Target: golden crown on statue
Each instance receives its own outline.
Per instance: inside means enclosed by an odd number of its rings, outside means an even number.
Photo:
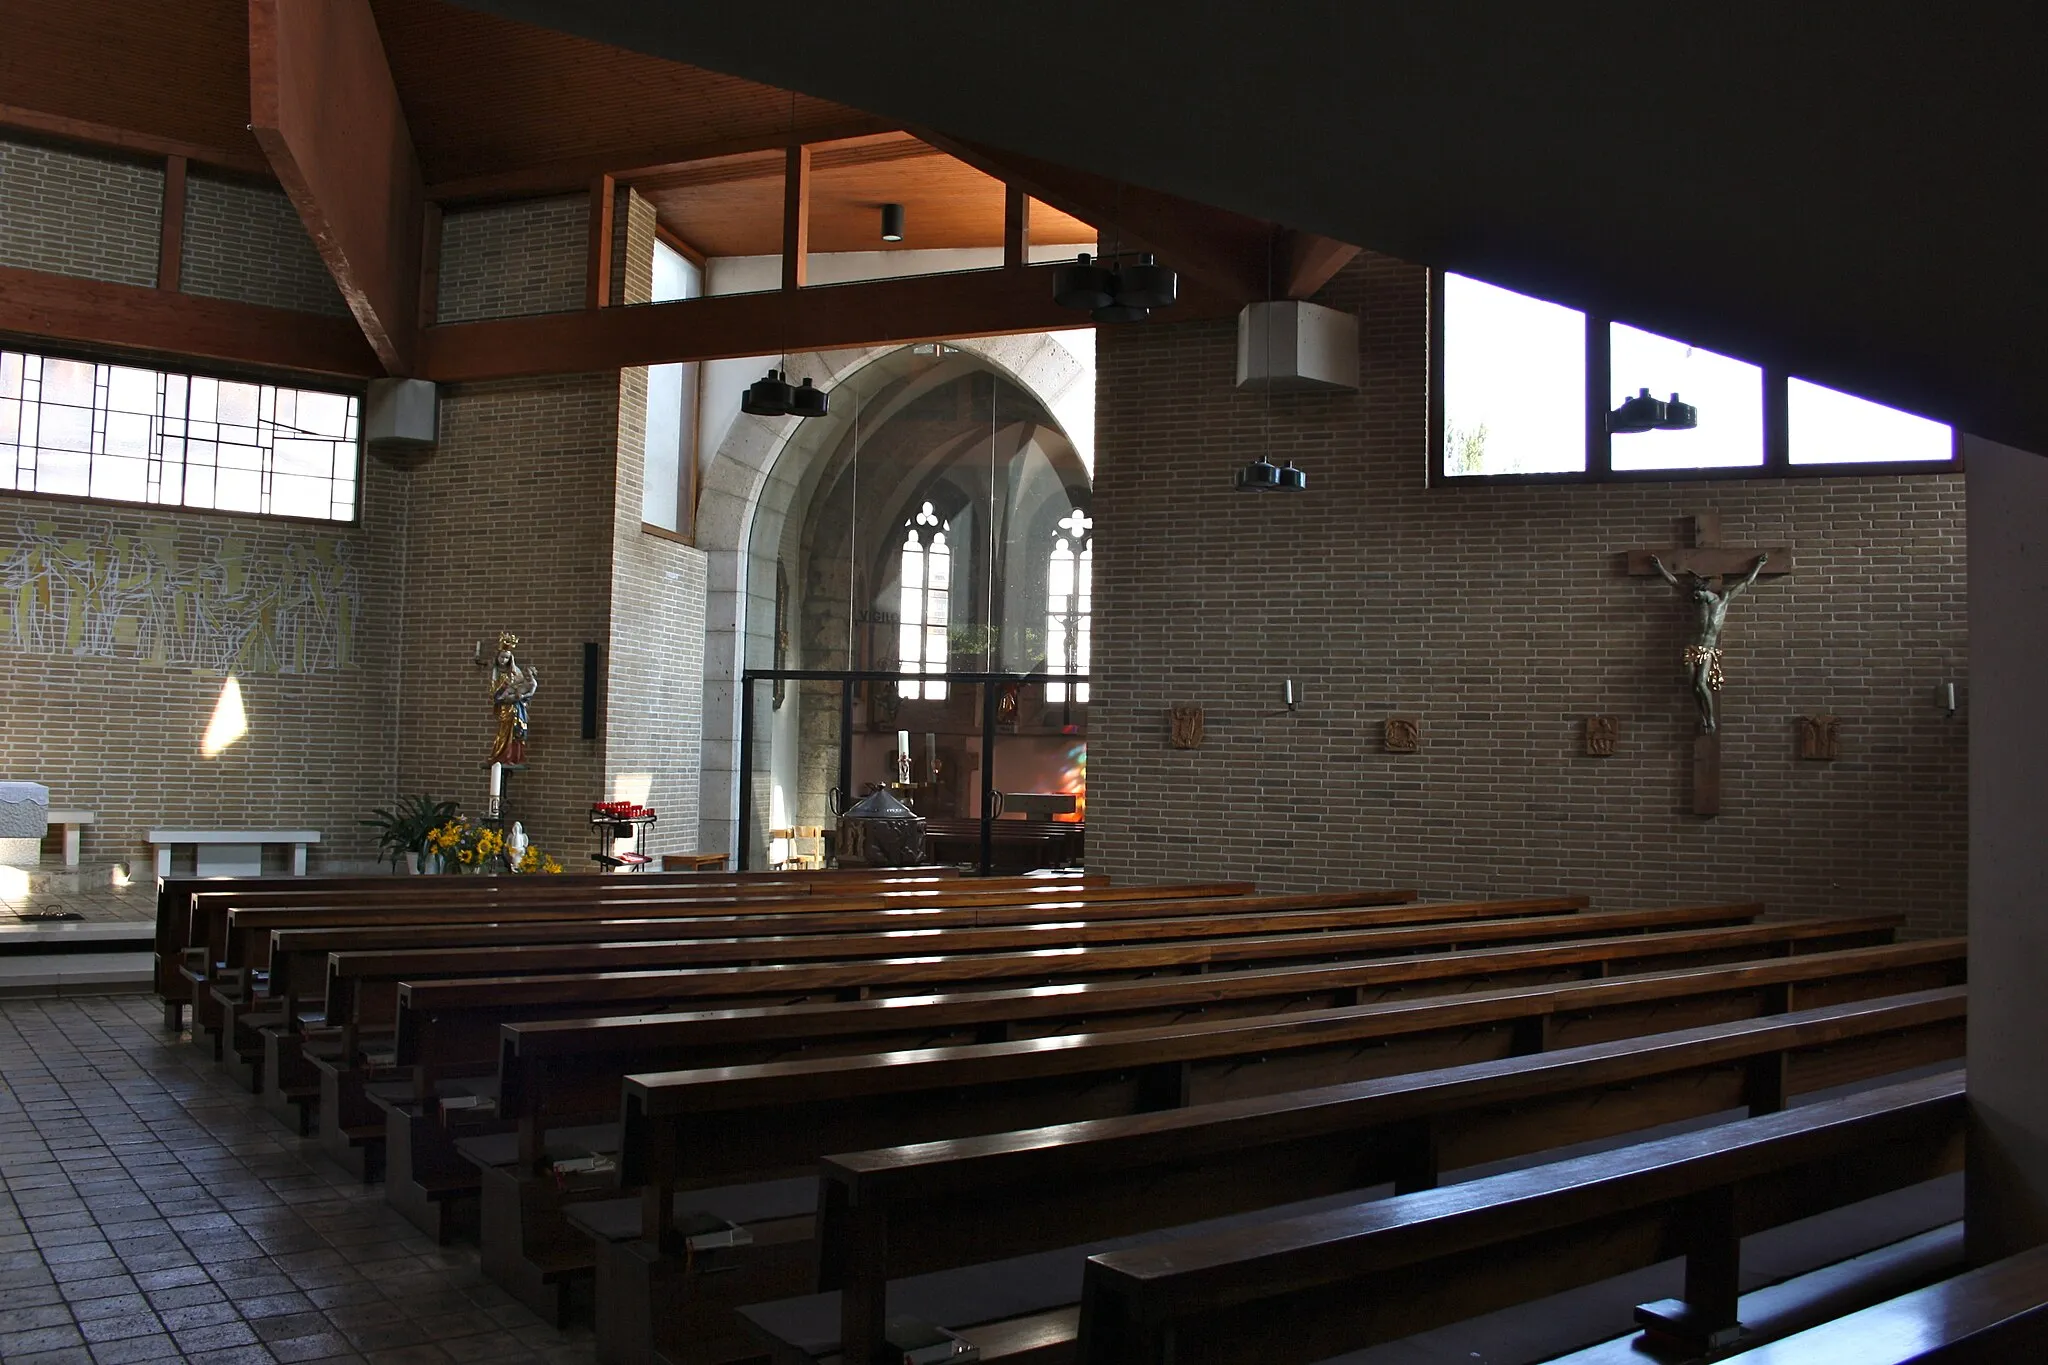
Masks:
[[[508,651],[515,650],[520,643],[519,638],[516,634],[508,631],[502,633],[498,639],[498,644],[501,651]]]

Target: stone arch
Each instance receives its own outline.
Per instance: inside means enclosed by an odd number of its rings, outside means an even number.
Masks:
[[[745,667],[750,624],[773,619],[775,565],[750,562],[761,517],[785,517],[803,502],[805,477],[814,475],[827,445],[812,419],[774,418],[738,415],[702,468],[695,538],[707,557],[701,848],[737,851],[739,679]],[[945,342],[970,365],[1002,376],[1035,399],[1057,421],[1092,468],[1093,367],[1050,333],[1026,333]],[[788,369],[793,383],[804,377],[834,391],[909,355],[913,346],[878,346],[790,356]]]

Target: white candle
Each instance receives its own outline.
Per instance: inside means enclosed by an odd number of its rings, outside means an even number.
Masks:
[[[490,767],[489,788],[489,794],[494,810],[501,797],[503,778],[503,764],[495,761]]]
[[[900,780],[908,781],[910,751],[910,733],[906,731],[897,731],[896,762],[896,772],[891,775]]]

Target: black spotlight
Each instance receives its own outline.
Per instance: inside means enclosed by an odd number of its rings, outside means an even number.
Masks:
[[[1238,471],[1234,486],[1240,491],[1254,492],[1273,491],[1281,487],[1281,469],[1262,456]]]
[[[742,412],[750,415],[775,416],[794,415],[795,390],[787,382],[780,371],[771,369],[764,378],[755,382],[744,393],[741,406]]]
[[[1696,406],[1680,402],[1678,393],[1673,393],[1666,406],[1665,419],[1658,423],[1658,429],[1669,430],[1693,429],[1697,427],[1697,411]]]
[[[1062,267],[1055,275],[1053,300],[1059,306],[1083,310],[1106,308],[1115,302],[1115,277],[1109,270],[1095,263],[1088,253],[1080,253],[1072,265]]]
[[[1279,468],[1276,491],[1301,491],[1305,489],[1306,482],[1305,473],[1294,466],[1290,459]]]
[[[1153,254],[1144,253],[1139,256],[1137,264],[1123,268],[1116,277],[1115,305],[1148,310],[1172,305],[1177,299],[1177,275],[1171,269],[1158,265]]]
[[[815,417],[827,415],[829,393],[815,387],[811,378],[805,377],[792,393],[790,408],[791,415],[802,417]]]
[[[904,236],[905,216],[904,206],[900,203],[886,203],[881,206],[881,239],[887,242],[901,242]]]
[[[1645,387],[1637,396],[1627,398],[1607,416],[1607,431],[1618,434],[1647,432],[1663,426],[1668,422],[1667,405],[1651,396]]]

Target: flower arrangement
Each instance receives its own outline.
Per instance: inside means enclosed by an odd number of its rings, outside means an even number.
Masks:
[[[427,833],[424,844],[425,853],[439,859],[443,865],[459,871],[483,871],[496,867],[520,873],[560,874],[564,870],[558,861],[529,843],[515,863],[511,861],[509,846],[503,831],[495,826],[477,823],[466,816],[457,816]]]

